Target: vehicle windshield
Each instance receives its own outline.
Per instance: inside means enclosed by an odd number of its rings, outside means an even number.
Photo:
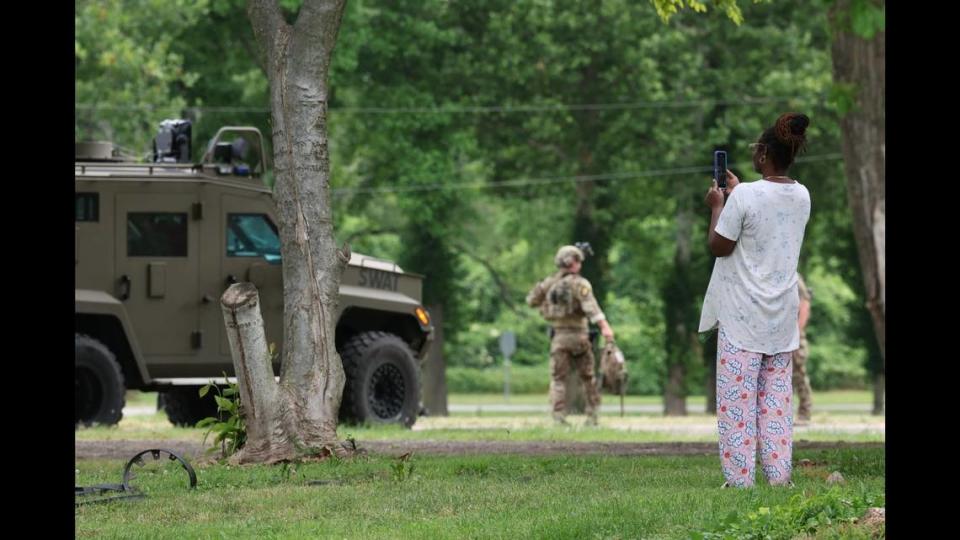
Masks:
[[[236,257],[262,257],[272,264],[279,264],[281,260],[280,242],[276,227],[265,214],[229,214],[227,221],[227,256]]]

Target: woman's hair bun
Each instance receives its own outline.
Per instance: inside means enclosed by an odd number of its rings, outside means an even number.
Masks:
[[[781,141],[790,145],[794,146],[805,142],[805,132],[810,122],[810,118],[801,113],[785,113],[778,118],[775,125],[775,136]]]

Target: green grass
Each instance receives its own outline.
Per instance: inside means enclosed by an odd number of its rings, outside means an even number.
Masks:
[[[157,404],[157,398],[158,394],[155,392],[140,392],[135,390],[131,390],[126,392],[125,398],[127,407],[135,406],[138,407],[155,407]]]
[[[530,457],[510,456],[412,457],[413,474],[400,482],[395,474],[396,459],[364,457],[291,466],[200,466],[198,489],[186,490],[185,475],[172,468],[165,474],[142,474],[133,484],[144,488],[149,498],[78,507],[75,514],[76,537],[196,538],[200,537],[263,538],[335,537],[346,538],[686,538],[689,532],[722,525],[733,508],[746,512],[795,505],[808,497],[829,493],[823,478],[831,471],[840,470],[848,480],[837,495],[847,499],[866,493],[882,498],[885,489],[883,449],[844,450],[798,452],[796,459],[808,458],[825,465],[796,469],[794,490],[759,485],[755,490],[718,490],[722,479],[716,457]],[[77,485],[119,481],[123,461],[79,461]],[[320,486],[306,486],[307,481],[323,479],[339,482]],[[816,533],[829,534],[832,526],[822,526]]]
[[[633,443],[662,442],[715,442],[718,438],[711,425],[708,431],[700,433],[686,433],[678,431],[645,429],[617,429],[601,427],[591,428],[575,425],[570,427],[538,426],[525,426],[501,428],[466,427],[424,429],[414,431],[395,426],[340,426],[338,432],[343,436],[350,436],[361,442],[371,440],[500,441],[610,442]],[[852,433],[821,430],[805,432],[796,436],[794,440],[861,442],[885,442],[884,434],[867,430]]]
[[[98,426],[78,428],[75,432],[75,440],[162,440],[173,439],[194,440],[198,441],[202,439],[204,431],[200,429],[176,427],[171,424],[164,413],[160,412],[150,415],[124,417],[116,426]]]

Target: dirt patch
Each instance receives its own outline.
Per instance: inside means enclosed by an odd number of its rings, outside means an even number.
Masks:
[[[561,455],[602,455],[625,456],[660,455],[714,455],[717,451],[716,443],[686,442],[633,443],[615,442],[497,441],[376,441],[358,441],[357,445],[372,455],[397,456],[411,452],[422,455],[504,454],[538,456]],[[138,452],[148,449],[159,448],[171,450],[185,457],[193,459],[203,456],[205,448],[200,442],[185,440],[113,440],[109,441],[75,441],[75,459],[128,459]],[[810,450],[848,448],[883,448],[885,443],[855,443],[799,441],[794,443],[794,450]]]

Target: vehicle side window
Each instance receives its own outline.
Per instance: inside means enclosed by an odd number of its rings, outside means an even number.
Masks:
[[[99,222],[99,193],[75,193],[75,222]]]
[[[175,257],[186,257],[188,248],[187,235],[188,222],[186,213],[160,212],[128,212],[127,217],[127,256]]]
[[[265,214],[229,213],[227,217],[226,236],[226,256],[231,257],[263,257],[272,262],[280,262],[280,242],[276,227]]]

